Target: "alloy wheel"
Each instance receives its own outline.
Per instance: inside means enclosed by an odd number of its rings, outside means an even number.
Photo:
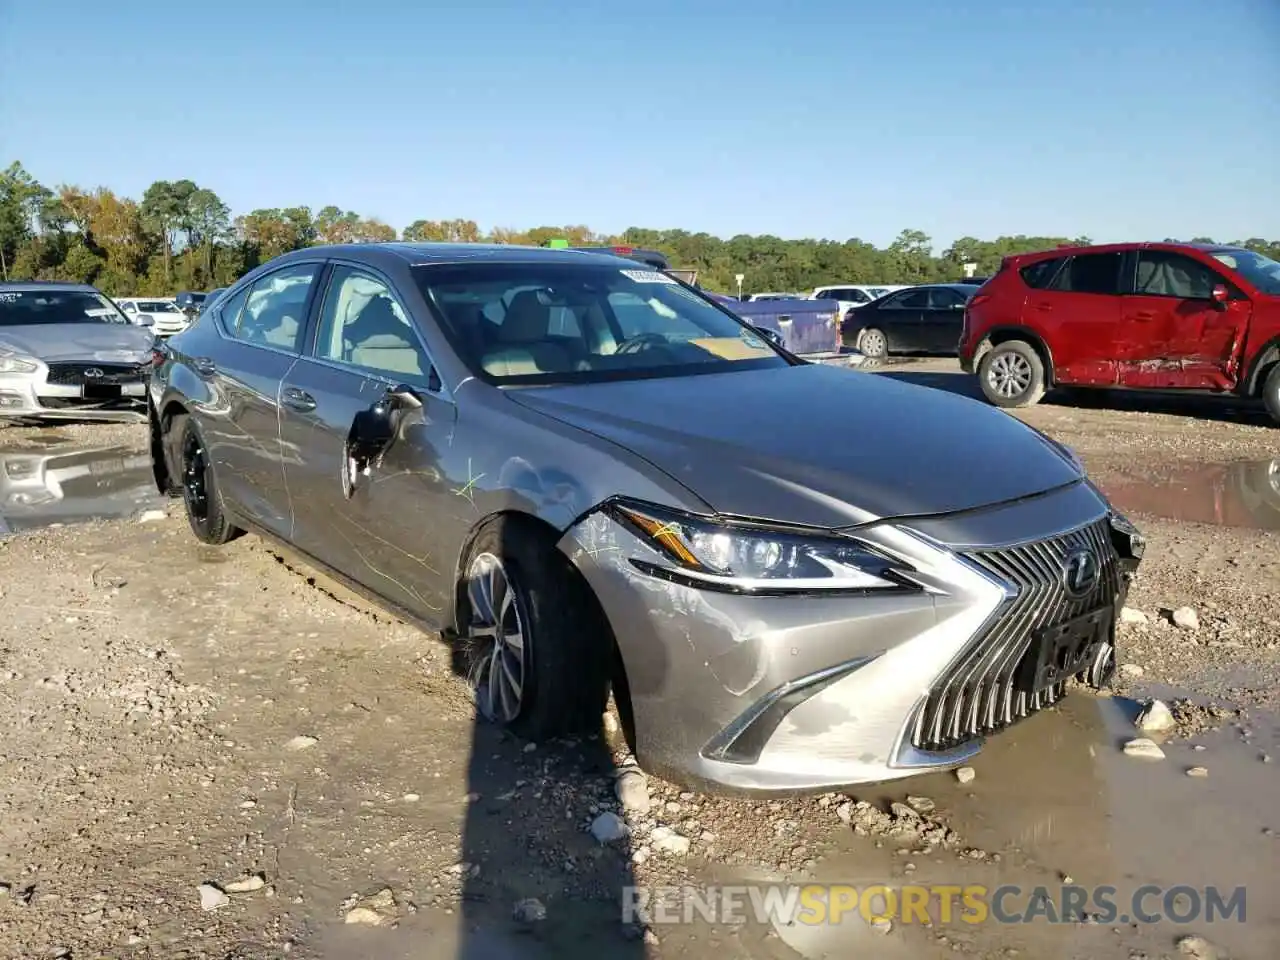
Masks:
[[[1024,393],[1029,389],[1032,379],[1032,369],[1027,360],[1015,353],[1002,353],[990,363],[987,376],[989,385],[993,392],[1005,398],[1014,398]]]
[[[209,514],[208,489],[208,466],[206,453],[199,436],[192,430],[185,435],[183,447],[183,497],[190,516],[198,522],[207,521]]]
[[[887,345],[884,335],[878,331],[872,330],[863,334],[861,345],[861,351],[864,355],[875,358],[883,357],[887,351]]]
[[[521,600],[501,560],[491,553],[480,553],[471,563],[467,578],[467,595],[470,611],[468,638],[475,647],[471,677],[480,712],[491,721],[505,725],[515,720],[521,712],[525,681],[525,647],[527,639]]]

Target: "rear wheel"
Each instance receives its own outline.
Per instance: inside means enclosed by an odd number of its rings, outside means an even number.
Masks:
[[[542,740],[556,736],[598,732],[608,696],[612,647],[611,635],[592,593],[568,560],[531,523],[504,516],[483,529],[471,548],[460,591],[459,628],[465,672],[475,693],[478,711],[487,719],[527,739]]]
[[[1005,408],[1019,408],[1034,405],[1043,397],[1046,389],[1046,381],[1044,365],[1035,349],[1024,341],[1014,340],[998,344],[984,355],[979,366],[979,382],[984,395],[994,405]]]
[[[193,419],[186,417],[175,417],[170,428],[180,432],[180,458],[182,495],[189,524],[198,541],[212,545],[222,545],[239,535],[241,531],[229,522],[224,511],[214,472],[201,431]]]
[[[1280,422],[1280,361],[1273,366],[1262,387],[1262,395],[1265,407],[1270,415],[1275,421]]]

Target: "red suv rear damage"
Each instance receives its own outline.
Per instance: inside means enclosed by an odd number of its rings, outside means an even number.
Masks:
[[[1200,390],[1262,399],[1273,418],[1280,422],[1280,263],[1243,248],[1213,244],[1131,243],[1085,247],[1069,247],[1008,257],[968,304],[958,350],[964,371],[978,374],[983,394],[998,407],[1024,407],[1038,402],[1047,390],[1057,386]]]

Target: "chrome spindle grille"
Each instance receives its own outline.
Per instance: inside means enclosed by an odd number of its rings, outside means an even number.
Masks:
[[[1018,689],[1018,677],[1036,631],[1059,624],[1116,602],[1121,581],[1117,555],[1111,542],[1109,522],[1105,519],[1066,534],[1019,546],[963,554],[972,563],[1011,587],[1017,594],[1006,602],[934,684],[916,721],[911,740],[918,749],[946,749],[1008,725],[1062,698],[1066,683],[1058,683],[1033,695]],[[1089,548],[1099,560],[1101,569],[1097,585],[1085,598],[1073,599],[1067,595],[1063,572],[1067,554],[1080,548]]]

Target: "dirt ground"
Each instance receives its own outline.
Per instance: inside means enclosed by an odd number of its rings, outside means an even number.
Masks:
[[[524,745],[479,722],[442,644],[329,584],[275,546],[248,535],[219,550],[196,544],[175,501],[159,501],[148,488],[142,426],[0,427],[0,481],[35,456],[63,465],[63,500],[0,499],[0,513],[12,531],[0,547],[0,957],[280,958],[681,958],[1011,957],[1139,960],[1183,956],[1270,960],[1280,954],[1280,728],[1280,467],[1280,434],[1259,412],[1219,402],[1113,397],[1048,402],[1018,415],[1076,449],[1099,485],[1139,523],[1151,544],[1126,610],[1116,696],[1080,692],[988,742],[968,783],[949,773],[822,797],[769,801],[715,798],[684,791],[634,770],[608,716],[596,739]],[[619,904],[623,886],[750,883],[1018,884],[1018,913],[1034,887],[1114,885],[1120,902],[1141,884],[1247,890],[1246,922],[1141,923],[1093,914],[1018,924],[933,922],[811,926],[719,921],[624,923]],[[1124,755],[1142,700],[1160,696],[1176,714],[1159,763]],[[877,373],[962,392],[971,387],[952,362],[896,363]],[[624,815],[630,835],[601,844],[590,830],[610,810]],[[1173,610],[1193,609],[1198,626],[1175,626]]]

